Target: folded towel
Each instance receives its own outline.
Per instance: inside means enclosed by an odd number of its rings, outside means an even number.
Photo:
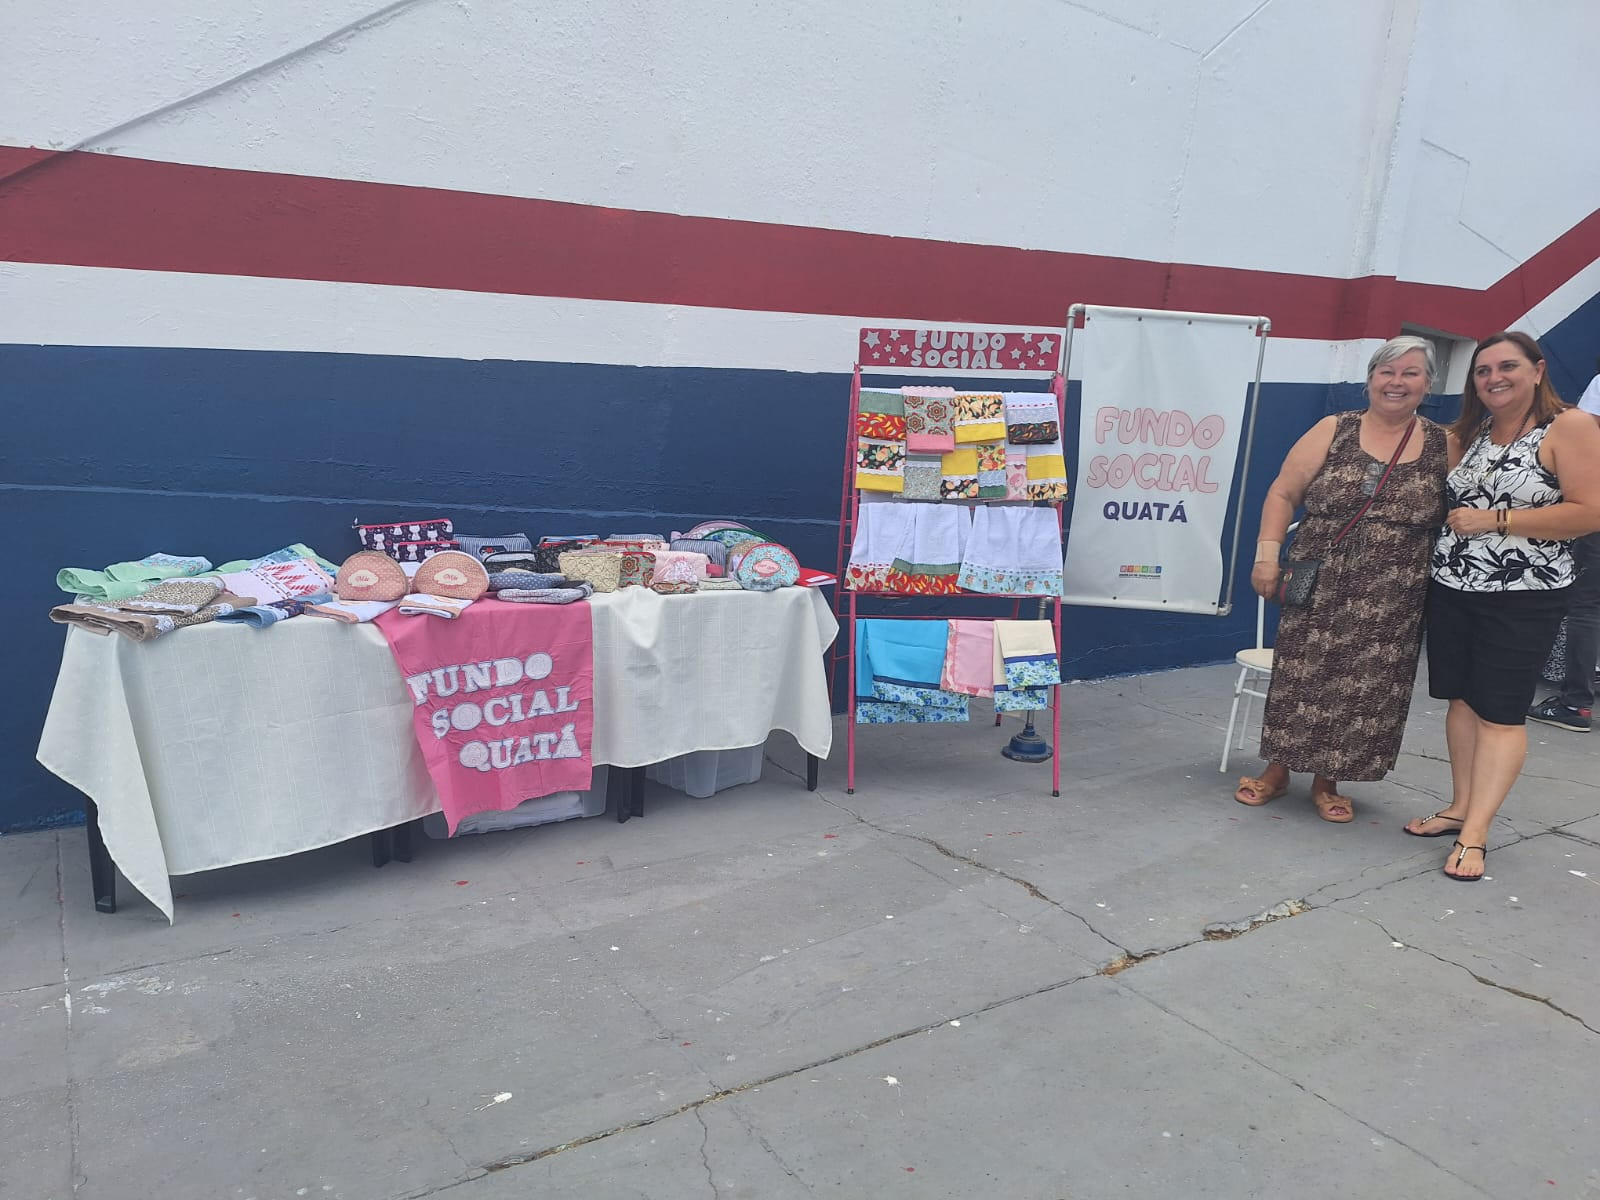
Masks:
[[[1004,417],[1006,428],[1006,440],[1013,445],[1057,442],[1060,438],[1059,413],[1054,393],[1023,392],[1019,393],[1004,393]]]
[[[941,455],[908,453],[905,463],[902,495],[906,500],[925,501],[936,501],[940,499],[940,485],[942,476]]]
[[[1063,583],[1063,553],[1056,511],[1050,507],[984,506],[974,511],[973,523],[958,576],[958,585],[968,591],[1001,595],[1061,595]]]
[[[1011,621],[999,620],[994,622],[994,698],[996,711],[1040,710],[1048,706],[1048,687],[1061,682],[1053,628],[1049,621]]]
[[[972,696],[992,696],[994,691],[994,622],[985,620],[951,620],[944,664],[940,684],[945,691]]]
[[[978,495],[977,454],[975,447],[965,446],[943,455],[941,461],[941,473],[940,494],[942,499],[976,499]]]
[[[1061,443],[1059,439],[1048,443],[1026,445],[1027,492],[1029,500],[1060,501],[1068,498],[1069,490]]]
[[[1004,499],[1006,495],[1006,446],[1004,442],[981,443],[976,446],[978,499]]]
[[[239,571],[213,573],[205,577],[219,580],[225,589],[242,596],[253,596],[257,603],[294,598],[319,592],[336,590],[335,576],[327,571],[315,560],[301,557],[260,562]]]
[[[420,592],[412,592],[398,603],[398,612],[403,615],[414,616],[434,616],[452,620],[457,618],[469,607],[476,602],[476,598]]]
[[[903,490],[903,473],[905,457],[905,443],[901,441],[860,438],[858,442],[856,454],[855,487],[865,491],[899,492]]]
[[[887,590],[923,595],[955,594],[959,590],[958,577],[972,523],[971,513],[967,506],[917,503],[900,506],[911,511],[912,521],[908,538],[903,539],[893,558],[883,586]]]
[[[297,559],[310,559],[331,575],[336,574],[337,566],[303,543],[293,543],[268,554],[248,559],[237,559],[209,569],[218,574],[234,573],[273,563],[291,562]]]
[[[49,617],[52,622],[79,628],[101,636],[116,633],[136,642],[148,641],[172,631],[176,626],[174,617],[155,613],[140,614],[123,611],[109,605],[89,603],[56,606],[50,610]]]
[[[698,591],[744,591],[743,586],[739,581],[729,578],[713,578],[699,582]]]
[[[345,623],[367,623],[379,616],[394,609],[398,601],[354,601],[330,600],[306,605],[303,615],[325,617]]]
[[[1008,446],[1006,452],[1006,500],[1027,500],[1027,452],[1025,446]]]
[[[957,393],[954,399],[954,437],[957,444],[987,443],[1005,440],[1004,403],[1002,393]]]
[[[865,715],[858,704],[857,723],[925,722],[931,720],[966,720],[968,711],[968,697],[942,691],[939,687],[948,635],[948,621],[914,621],[862,618],[856,622],[856,695],[869,703]],[[928,717],[929,711],[958,714],[946,717]]]
[[[120,602],[117,607],[132,613],[149,613],[173,616],[192,615],[213,602],[223,589],[215,576],[205,578],[168,580],[155,585],[136,598]]]
[[[845,587],[855,590],[883,590],[895,558],[910,547],[916,506],[902,503],[864,501],[858,505],[851,552],[845,579]]]
[[[113,564],[100,571],[82,568],[62,568],[56,575],[57,586],[63,591],[95,601],[118,601],[135,598],[155,583],[168,579],[194,576],[211,569],[210,561],[200,556],[179,556],[155,552],[139,560]]]
[[[958,707],[945,708],[867,700],[858,700],[856,704],[855,724],[934,723],[964,723],[970,720],[970,708],[964,703]]]
[[[326,603],[334,598],[332,594],[324,592],[289,600],[281,600],[259,605],[239,607],[228,613],[219,615],[217,620],[221,622],[243,624],[256,628],[265,628],[278,622],[302,614],[311,604]]]
[[[906,412],[904,399],[899,392],[861,390],[858,400],[857,434],[863,437],[879,439],[900,440],[906,437]]]
[[[955,449],[954,426],[954,405],[955,389],[947,387],[905,387],[900,390],[904,401],[906,421],[906,438],[908,451],[928,453],[942,453]]]

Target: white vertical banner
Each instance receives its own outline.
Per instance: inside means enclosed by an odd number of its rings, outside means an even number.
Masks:
[[[1079,605],[1146,608],[1218,614],[1224,569],[1222,540],[1230,509],[1230,490],[1250,393],[1260,371],[1262,318],[1088,307],[1071,343],[1071,374],[1081,380],[1078,462],[1073,479],[1074,504],[1064,569],[1064,602]]]

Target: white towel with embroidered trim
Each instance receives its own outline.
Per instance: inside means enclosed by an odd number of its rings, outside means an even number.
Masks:
[[[919,505],[894,501],[867,501],[864,497],[858,507],[850,559],[847,568],[845,586],[858,590],[882,590],[895,558],[912,545],[914,511]]]
[[[1063,554],[1056,510],[1044,507],[993,505],[976,508],[958,581],[960,588],[985,594],[1059,596],[1062,591]]]

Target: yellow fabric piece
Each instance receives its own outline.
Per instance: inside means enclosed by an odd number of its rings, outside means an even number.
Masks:
[[[941,475],[946,476],[976,476],[978,469],[978,456],[976,448],[957,449],[957,450],[945,453],[941,457]]]
[[[958,426],[955,431],[955,439],[958,444],[995,442],[1005,440],[1005,425],[1000,421],[986,423]]]
[[[999,393],[957,393],[954,399],[955,413],[954,437],[958,445],[991,442],[1003,442],[1006,436],[1004,418],[1003,396]]]
[[[904,488],[904,475],[890,475],[864,472],[857,470],[855,478],[855,486],[860,490],[900,493]]]
[[[1065,481],[1065,473],[1064,456],[1060,454],[1048,455],[1030,455],[1026,458],[1027,477],[1029,481]]]

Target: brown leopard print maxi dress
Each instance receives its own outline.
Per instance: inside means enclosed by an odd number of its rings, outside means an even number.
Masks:
[[[1375,460],[1359,446],[1360,412],[1341,413],[1326,463],[1307,489],[1302,522],[1289,549],[1290,558],[1323,560],[1310,606],[1283,608],[1275,642],[1274,665],[1263,720],[1261,755],[1295,772],[1316,773],[1335,780],[1364,781],[1381,779],[1396,763],[1412,695],[1418,659],[1430,553],[1445,514],[1446,439],[1443,428],[1419,417],[1417,432],[1425,438],[1423,452],[1414,462],[1397,464],[1374,503],[1340,545],[1329,551],[1334,538],[1367,499],[1361,488],[1370,471],[1380,474],[1387,460]]]

